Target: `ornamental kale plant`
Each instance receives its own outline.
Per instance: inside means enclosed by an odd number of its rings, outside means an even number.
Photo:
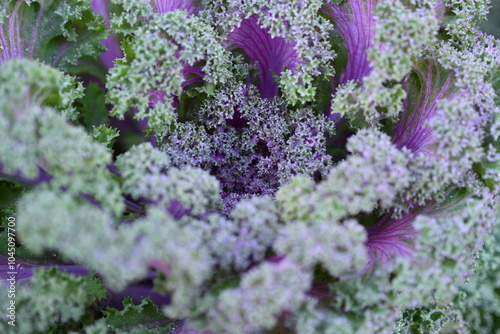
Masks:
[[[261,333],[331,334],[410,333],[498,333],[500,324],[500,228],[497,202],[500,191],[500,42],[477,29],[489,10],[488,0],[133,0],[0,0],[0,277],[0,333],[84,333],[91,334],[140,333],[256,334]]]

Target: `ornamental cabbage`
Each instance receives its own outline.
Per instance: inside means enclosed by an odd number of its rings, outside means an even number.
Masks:
[[[311,334],[420,333],[497,333],[500,321],[500,231],[498,198],[500,194],[500,41],[477,29],[489,11],[488,0],[219,0],[0,0],[0,301],[1,333],[185,333],[230,334],[289,333]]]

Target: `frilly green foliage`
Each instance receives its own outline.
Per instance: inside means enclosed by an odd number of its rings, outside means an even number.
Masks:
[[[331,62],[336,55],[329,46],[329,31],[333,28],[330,22],[326,19],[317,15],[324,1],[312,0],[306,1],[275,1],[271,2],[265,1],[249,1],[253,9],[251,13],[259,14],[259,21],[263,27],[270,27],[270,33],[274,36],[281,36],[290,41],[295,42],[295,48],[302,63],[298,63],[296,71],[285,69],[279,82],[280,87],[287,102],[292,105],[312,101],[315,96],[314,78],[321,75],[326,77],[335,74]]]
[[[216,208],[220,201],[220,189],[219,182],[213,177],[201,169],[189,167],[182,170],[171,166],[171,160],[167,154],[155,148],[148,142],[134,147],[117,158],[116,164],[121,175],[123,192],[137,199],[146,198],[156,202],[160,202],[167,206],[171,200],[178,201],[193,214],[205,213],[208,208]]]
[[[93,127],[92,137],[98,142],[104,145],[108,148],[109,151],[112,151],[112,146],[115,140],[120,136],[119,131],[119,130],[114,129],[101,124],[101,125]]]
[[[430,157],[427,153],[420,152],[414,155],[410,164],[411,180],[413,191],[408,197],[421,204],[433,198],[441,198],[449,185],[459,186],[471,179],[468,172],[474,164],[484,159],[486,152],[480,147],[485,135],[480,114],[470,105],[470,101],[462,97],[457,97],[440,103],[438,114],[426,124],[433,128],[436,144],[431,148],[437,155]],[[463,122],[470,122],[468,126],[462,126]]]
[[[111,257],[122,257],[125,261],[125,254],[113,253],[113,249],[109,244],[114,241],[121,240],[118,232],[114,229],[112,216],[108,213],[91,204],[82,198],[73,196],[69,193],[62,193],[46,186],[37,189],[24,196],[20,201],[18,205],[19,214],[17,227],[20,240],[36,254],[40,255],[47,249],[59,252],[63,257],[71,259],[87,265],[91,268],[103,270],[103,275],[117,280],[117,285],[129,277],[119,270],[120,264],[116,263],[112,266],[107,263],[107,259],[101,255],[106,254]],[[40,217],[38,213],[53,209],[55,214]],[[124,243],[128,240],[123,240],[121,247],[132,246]],[[35,226],[30,225],[36,220]]]
[[[431,47],[436,41],[435,37],[438,26],[438,21],[435,16],[433,5],[426,5],[418,6],[413,9],[404,5],[402,1],[396,1],[388,2],[382,1],[377,4],[375,12],[378,22],[375,28],[375,34],[373,42],[374,47],[368,52],[368,58],[374,66],[374,71],[370,76],[381,84],[386,80],[400,81],[411,69],[413,62],[413,57],[418,55],[427,48]]]
[[[140,0],[132,2],[124,0],[112,0],[110,3],[113,7],[117,9],[118,14],[111,16],[111,23],[114,31],[127,36],[135,33],[137,28],[146,24],[148,22],[144,18],[149,18],[153,16],[153,8],[150,1],[144,0]]]
[[[489,10],[489,0],[468,1],[452,0],[442,0],[443,4],[453,12],[453,19],[445,27],[453,38],[462,38],[466,40],[474,40],[477,33],[476,25],[478,21],[485,20]]]
[[[347,317],[343,314],[334,312],[326,308],[322,308],[318,307],[318,301],[312,298],[305,302],[303,306],[297,313],[297,315],[294,320],[296,329],[298,333],[309,334],[321,333],[328,334],[350,334],[355,332],[353,328],[352,320]]]
[[[116,165],[121,175],[122,181],[122,191],[137,199],[142,196],[154,200],[160,200],[165,193],[168,180],[166,176],[162,174],[171,164],[169,157],[157,149],[156,149],[149,143],[144,143],[133,147],[125,153],[117,158]]]
[[[82,326],[82,322],[92,321],[93,316],[90,307],[98,301],[106,297],[106,291],[99,281],[91,275],[80,277],[58,271],[55,267],[48,270],[39,269],[35,271],[29,285],[18,285],[15,299],[16,305],[16,327],[9,326],[5,320],[0,323],[0,330],[4,333],[53,333],[66,332]],[[7,309],[10,299],[6,299],[6,292],[0,300],[3,310]]]
[[[347,216],[370,212],[376,208],[388,208],[394,203],[396,194],[403,191],[409,185],[410,177],[408,166],[409,152],[397,149],[386,134],[374,129],[360,131],[348,141],[347,147],[351,155],[332,169],[327,178],[312,190],[312,184],[301,176],[290,184],[282,188],[278,193],[278,198],[282,203],[286,217],[303,220],[307,222],[322,221],[336,221]],[[299,190],[305,189],[310,195],[308,200],[302,199],[298,203],[299,197],[293,193]]]
[[[490,234],[486,240],[483,250],[479,253],[478,260],[474,267],[474,275],[470,277],[469,281],[461,287],[461,292],[454,301],[455,308],[460,311],[471,332],[482,333],[493,333],[499,328],[500,320],[500,288],[499,284],[500,280],[500,229],[497,216],[495,220],[496,224],[492,234]]]
[[[173,269],[164,286],[169,290],[175,285],[177,289],[174,295],[184,293],[191,294],[195,292],[194,287],[202,283],[211,270],[211,259],[208,251],[202,244],[202,233],[188,227],[183,228],[166,212],[158,208],[150,210],[148,217],[137,221],[131,226],[126,225],[115,227],[111,215],[80,198],[76,198],[67,193],[59,193],[45,189],[38,189],[23,197],[18,206],[20,214],[18,221],[19,238],[33,251],[39,254],[45,249],[56,250],[65,257],[75,260],[99,271],[106,280],[107,285],[120,290],[129,283],[142,277],[147,273],[151,260],[163,261]],[[38,218],[37,213],[50,208],[56,211],[57,215]],[[37,221],[36,228],[30,228],[31,221]],[[73,217],[69,222],[66,217]],[[192,266],[196,262],[200,265]]]
[[[336,56],[329,46],[329,33],[333,28],[332,24],[326,19],[317,14],[324,2],[318,0],[296,1],[276,1],[250,0],[236,1],[232,0],[226,1],[223,6],[216,2],[202,0],[204,8],[215,13],[216,19],[215,23],[220,30],[228,32],[240,24],[241,20],[252,15],[257,15],[259,24],[263,28],[269,28],[270,35],[282,37],[286,40],[295,43],[295,49],[301,62],[294,71],[286,69],[282,72],[279,84],[285,98],[290,105],[300,104],[312,101],[315,96],[316,89],[314,81],[315,77],[333,75],[334,71],[331,62]]]
[[[246,200],[240,201],[231,212],[230,216],[238,230],[235,234],[238,236],[235,245],[237,249],[236,255],[234,263],[243,269],[250,259],[254,261],[259,261],[263,260],[266,254],[266,250],[270,247],[275,238],[281,226],[278,217],[278,210],[275,201],[271,198],[265,196],[263,197],[256,197]]]
[[[446,304],[436,304],[429,307],[416,308],[402,312],[401,317],[398,321],[395,333],[401,334],[406,333],[422,333],[437,334],[445,332],[453,332],[461,334],[469,333],[466,325],[463,319],[463,315],[451,306]]]
[[[65,74],[59,70],[53,68],[38,61],[32,61],[24,59],[14,59],[1,64],[0,78],[1,82],[0,87],[0,93],[4,102],[1,109],[3,116],[12,122],[15,118],[16,113],[20,118],[23,113],[28,113],[28,111],[23,112],[21,107],[39,106],[55,108],[69,119],[74,120],[77,116],[74,104],[75,100],[82,97],[84,88],[75,78]]]
[[[20,259],[56,254],[59,260],[75,262],[96,272],[110,290],[122,290],[141,281],[172,300],[160,308],[147,298],[138,305],[126,298],[123,310],[89,308],[106,294],[103,286],[91,276],[77,278],[54,270],[36,271],[29,284],[19,287],[18,329],[23,333],[165,333],[182,324],[168,319],[187,318],[190,326],[223,334],[261,334],[279,330],[304,334],[429,333],[493,333],[499,325],[499,232],[495,206],[500,186],[499,42],[475,30],[475,23],[486,15],[487,1],[423,0],[349,1],[349,6],[373,4],[374,17],[373,38],[365,52],[370,64],[365,77],[337,86],[333,67],[342,69],[345,55],[338,26],[327,20],[323,1],[268,1],[258,0],[196,1],[199,11],[170,10],[160,14],[158,1],[110,1],[111,25],[125,55],[109,70],[106,83],[89,83],[84,97],[82,83],[61,71],[79,74],[84,83],[91,79],[70,67],[83,56],[95,56],[104,33],[102,20],[90,13],[89,1],[75,0],[66,1],[6,1],[0,12],[0,33],[9,34],[8,25],[20,26],[19,36],[0,42],[0,176],[0,241],[7,240],[5,217],[15,216]],[[229,36],[243,21],[256,16],[259,27],[286,41],[288,56],[300,59],[295,69],[285,69],[274,77],[280,88],[276,96],[263,98],[255,84],[258,59],[250,65],[239,50],[230,50]],[[129,147],[129,127],[146,127],[148,141]],[[0,331],[17,332],[1,322]],[[488,240],[487,235],[495,227],[495,235]]]
[[[482,245],[495,220],[494,211],[489,205],[489,195],[486,190],[483,197],[471,198],[462,204],[451,202],[446,206],[435,209],[434,213],[421,215],[416,218],[414,225],[419,232],[415,240],[415,253],[411,259],[398,258],[392,265],[375,268],[369,277],[361,276],[330,285],[335,296],[332,301],[335,308],[355,317],[364,316],[356,320],[356,329],[353,333],[377,332],[373,326],[381,326],[378,331],[391,325],[380,323],[371,323],[376,313],[391,315],[391,322],[396,320],[399,309],[408,309],[405,320],[399,324],[402,333],[412,333],[411,328],[407,328],[412,321],[412,316],[420,308],[434,308],[436,304],[445,306],[451,303],[460,290],[459,286],[465,283],[472,271],[472,261]],[[451,311],[445,315],[450,317],[449,322],[454,323],[461,321],[460,312]],[[413,327],[433,328],[429,324],[423,323]],[[445,319],[435,318],[436,323],[432,326],[438,326]]]
[[[495,221],[495,214],[489,203],[490,193],[484,189],[484,196],[475,198],[469,198],[456,209],[444,209],[445,213],[437,211],[436,218],[421,216],[415,220],[414,227],[420,232],[415,242],[415,256],[412,260],[411,270],[418,270],[419,275],[408,273],[404,282],[408,285],[408,276],[423,277],[420,281],[414,282],[416,289],[406,289],[407,298],[411,296],[412,302],[425,304],[431,302],[422,298],[430,294],[424,291],[433,291],[432,298],[445,302],[451,300],[456,293],[459,286],[463,284],[472,272],[472,265],[474,257],[481,248],[487,235],[490,231]],[[398,284],[396,280],[392,284]]]
[[[201,285],[210,278],[214,265],[213,260],[204,241],[202,231],[191,226],[182,226],[163,210],[156,208],[150,211],[148,217],[137,222],[123,232],[134,238],[143,235],[141,242],[134,245],[134,256],[142,260],[142,266],[146,266],[149,261],[165,274],[156,279],[155,285],[158,290],[164,293],[168,292],[172,293],[172,303],[166,310],[167,315],[173,318],[183,317],[194,305],[196,298],[199,297]]]
[[[127,298],[123,301],[124,309],[119,311],[117,309],[109,308],[104,311],[104,318],[103,322],[106,323],[109,333],[109,327],[113,328],[112,332],[120,333],[141,334],[157,334],[174,333],[182,321],[170,321],[164,316],[156,305],[148,298],[143,299],[140,305],[135,305],[131,298]]]
[[[214,209],[220,206],[221,199],[220,196],[220,185],[218,180],[207,172],[199,168],[188,167],[181,169],[177,168],[173,168],[168,171],[166,175],[168,181],[166,185],[165,198],[172,200],[176,200],[182,203],[184,207],[191,211],[195,215],[205,213],[211,209]]]
[[[136,118],[148,118],[148,126],[159,134],[164,133],[176,118],[172,104],[172,95],[180,95],[182,89],[181,84],[185,79],[181,71],[184,65],[194,66],[198,62],[203,61],[204,80],[211,84],[224,83],[230,76],[231,60],[230,53],[222,47],[218,37],[212,27],[201,19],[193,16],[187,17],[185,11],[175,11],[162,14],[150,14],[147,24],[142,24],[137,27],[124,49],[125,57],[115,62],[115,66],[109,73],[107,85],[109,92],[107,96],[107,101],[115,106],[111,114],[120,117],[133,108],[137,108]],[[152,103],[153,94],[161,94],[159,101]]]
[[[347,147],[352,152],[349,157],[332,169],[327,179],[317,185],[309,178],[302,176],[297,176],[287,185],[281,188],[277,194],[277,198],[280,205],[282,217],[291,222],[282,229],[273,247],[280,254],[288,254],[297,262],[309,267],[320,264],[334,276],[339,277],[359,272],[367,262],[367,255],[365,246],[366,236],[364,228],[354,220],[339,221],[361,213],[367,213],[377,208],[389,208],[396,199],[395,195],[407,188],[411,177],[407,166],[409,153],[396,149],[385,134],[373,129],[371,130],[362,130],[349,140]]]
[[[374,312],[370,310],[366,310],[362,316],[358,316],[357,314],[348,312],[346,309],[333,311],[328,307],[320,306],[317,300],[311,299],[297,312],[297,316],[293,320],[296,328],[299,333],[310,334],[323,333],[327,334],[380,333],[393,333],[383,327],[389,328],[396,318],[398,314],[397,310],[393,309],[378,309]]]
[[[239,270],[243,270],[247,268],[252,264],[263,260],[269,248],[275,239],[280,227],[280,223],[278,219],[278,212],[276,204],[272,198],[265,196],[241,200],[235,207],[230,214],[230,220],[215,216],[210,218],[210,232],[207,236],[207,242],[216,258],[219,265],[224,269],[233,268]]]
[[[76,64],[78,59],[84,56],[96,56],[104,50],[100,43],[109,34],[104,25],[104,20],[92,12],[90,8],[90,0],[72,0],[68,1],[48,0],[39,1],[7,0],[2,3],[4,13],[0,13],[0,28],[4,37],[0,43],[0,63],[12,58],[19,58],[36,59],[46,64],[66,70]]]
[[[277,193],[276,196],[277,201],[281,203],[280,217],[285,221],[292,221],[296,220],[301,221],[308,221],[309,216],[311,209],[308,207],[311,205],[307,195],[312,194],[316,189],[314,180],[310,177],[302,175],[298,175],[292,179],[289,183],[281,187]]]
[[[365,244],[366,240],[366,232],[363,227],[354,220],[348,220],[341,223],[330,221],[326,222],[316,221],[309,224],[302,222],[296,222],[290,223],[280,230],[278,237],[274,244],[274,248],[278,254],[286,254],[297,263],[309,268],[314,268],[315,265],[319,264],[329,272],[331,276],[338,277],[353,274],[360,272],[367,263],[367,256]]]
[[[234,333],[249,333],[264,329],[271,329],[277,322],[276,315],[280,315],[284,310],[291,311],[299,308],[306,299],[305,293],[310,286],[312,277],[310,273],[291,261],[284,260],[276,264],[270,263],[264,263],[244,274],[238,287],[224,290],[217,298],[215,303],[208,312],[208,316],[211,321],[213,330]]]
[[[113,158],[106,147],[93,140],[81,127],[72,125],[67,118],[75,119],[73,101],[82,96],[82,84],[76,85],[75,79],[47,66],[34,61],[24,60],[12,60],[2,64],[0,89],[5,103],[1,110],[0,128],[6,136],[0,145],[1,155],[0,161],[5,173],[18,174],[28,179],[36,179],[40,175],[47,174],[52,179],[51,184],[54,188],[65,187],[74,194],[84,193],[94,197],[108,209],[118,214],[124,209],[118,185],[110,176],[107,166]]]
[[[474,273],[466,277],[466,283],[460,286],[458,291],[452,299],[442,300],[437,299],[427,307],[411,309],[402,313],[397,325],[397,333],[408,333],[418,331],[422,333],[440,333],[448,331],[455,331],[459,333],[494,333],[498,326],[500,317],[499,312],[498,279],[500,271],[500,263],[498,259],[499,249],[498,236],[500,231],[497,217],[492,217],[491,209],[486,210],[490,211],[488,219],[491,219],[490,223],[494,225],[493,233],[487,236],[483,248],[477,255],[473,268]],[[448,261],[447,265],[453,270],[453,261]],[[461,265],[458,261],[456,265]],[[456,247],[460,247],[457,243]]]
[[[422,4],[413,8],[404,5],[402,1],[393,1],[389,2],[379,1],[375,7],[374,12],[378,21],[375,27],[375,34],[373,40],[373,47],[368,50],[368,58],[373,67],[373,71],[363,79],[363,85],[358,85],[349,81],[346,85],[340,87],[333,97],[332,110],[348,117],[353,120],[361,118],[361,124],[373,124],[384,118],[396,118],[403,108],[402,101],[406,96],[401,82],[412,68],[414,58],[437,42],[436,34],[438,29],[438,20],[436,19],[433,6]]]

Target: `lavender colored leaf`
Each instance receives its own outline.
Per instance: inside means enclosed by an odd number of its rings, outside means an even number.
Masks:
[[[301,62],[295,49],[294,43],[286,41],[281,37],[273,37],[269,32],[269,28],[263,28],[259,25],[257,14],[252,16],[242,21],[240,27],[231,32],[229,36],[229,41],[232,48],[237,48],[242,49],[249,58],[252,63],[257,63],[259,68],[259,80],[258,87],[263,98],[271,98],[275,97],[278,91],[278,86],[274,79],[274,75],[279,76],[282,71],[286,68],[294,70],[296,65]]]

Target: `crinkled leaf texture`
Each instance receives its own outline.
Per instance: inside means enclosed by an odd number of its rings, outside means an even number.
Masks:
[[[29,1],[17,0],[9,0],[3,5],[4,11],[0,13],[0,63],[12,58],[19,58],[38,59],[53,66],[65,69],[76,63],[79,58],[87,55],[96,56],[104,50],[100,45],[101,40],[108,36],[103,19],[98,17],[90,10],[90,0],[72,0],[68,1],[50,0]]]
[[[107,83],[108,93],[107,102],[112,103],[114,107],[111,114],[120,118],[131,109],[136,109],[135,119],[147,118],[149,127],[153,129],[158,135],[167,130],[177,117],[177,111],[173,102],[174,96],[180,96],[186,84],[199,81],[202,74],[205,82],[216,84],[225,83],[231,75],[230,71],[231,65],[230,54],[217,39],[217,35],[213,28],[201,19],[193,15],[186,17],[186,11],[174,11],[165,13],[154,14],[148,19],[147,24],[143,22],[134,32],[130,39],[124,47],[125,57],[115,62],[115,67],[110,70]],[[203,69],[196,64],[204,61]]]
[[[109,308],[104,311],[105,323],[117,330],[128,333],[143,333],[142,330],[146,333],[153,334],[173,333],[184,325],[182,320],[175,320],[173,321],[166,318],[155,304],[148,298],[143,299],[139,305],[134,305],[134,304],[131,298],[126,298],[123,302],[124,310],[120,310]]]
[[[172,319],[187,317],[190,326],[226,334],[274,332],[319,333],[390,333],[398,323],[431,332],[447,321],[460,323],[459,308],[449,310],[472,274],[478,252],[497,217],[492,207],[497,203],[499,118],[497,73],[498,43],[476,33],[470,21],[485,10],[485,2],[449,0],[443,6],[434,0],[336,1],[321,12],[322,0],[286,1],[244,0],[202,1],[203,11],[192,1],[113,0],[117,15],[109,19],[122,38],[125,57],[116,61],[107,78],[108,100],[114,104],[113,115],[121,117],[132,111],[137,118],[145,118],[158,139],[158,147],[146,142],[113,156],[107,147],[118,133],[103,126],[94,129],[92,137],[74,122],[97,125],[91,116],[107,114],[99,87],[89,85],[85,108],[100,104],[103,112],[75,118],[74,100],[82,94],[75,80],[52,67],[50,60],[4,59],[0,73],[0,134],[0,158],[2,173],[29,181],[33,188],[19,199],[16,228],[24,246],[37,255],[55,251],[60,258],[86,266],[72,269],[97,271],[109,289],[123,293],[138,284],[154,285],[156,292],[168,295],[162,312]],[[101,296],[79,278],[44,276],[41,284],[33,267],[24,266],[19,278],[32,283],[19,297],[34,307],[18,316],[30,317],[25,332],[56,331],[152,333],[172,330],[173,325],[148,298],[136,306],[127,298],[122,311],[109,308],[97,321],[84,311]],[[52,2],[10,2],[3,12],[2,36],[13,35],[1,42],[5,56],[37,58],[35,39],[31,56],[15,43],[35,26],[16,24],[26,12],[41,27],[37,12]],[[324,34],[336,30],[335,50],[345,49],[347,62],[336,67],[340,73],[332,79],[324,47]],[[333,88],[336,92],[330,107],[350,120],[339,125],[335,136],[331,120],[323,116]],[[52,43],[77,39],[81,26],[68,24]],[[133,214],[123,214],[123,195],[136,209]],[[322,110],[310,101],[316,91],[324,101]],[[498,267],[493,267],[483,281],[493,284]],[[229,43],[242,50],[248,59],[231,54]],[[474,298],[461,309],[472,309],[482,301]],[[456,20],[439,23],[445,10]],[[437,322],[420,327],[418,316]],[[253,68],[257,68],[258,86],[252,87]],[[329,155],[330,149],[342,151],[336,161]],[[68,2],[76,10],[88,2]],[[438,317],[433,310],[446,310],[446,317]],[[315,89],[322,83],[333,83],[324,89]],[[470,328],[483,328],[470,319]],[[9,195],[10,183],[0,190]],[[5,259],[0,258],[0,270],[6,267]],[[496,286],[483,293],[495,294]]]
[[[277,95],[278,87],[273,76],[280,76],[281,72],[286,68],[294,70],[297,63],[301,62],[294,48],[294,43],[285,41],[284,38],[271,36],[269,32],[269,28],[264,29],[259,26],[257,14],[252,16],[242,21],[240,26],[229,34],[229,40],[233,48],[241,48],[250,59],[252,63],[257,63],[259,68],[259,80],[258,87],[263,98],[271,98]]]
[[[92,313],[88,311],[92,304],[106,297],[106,290],[99,280],[90,275],[83,277],[75,276],[53,268],[48,270],[36,270],[29,285],[17,286],[15,301],[16,305],[16,326],[9,326],[6,321],[0,321],[0,329],[2,333],[10,334],[27,333],[51,333],[53,329],[56,332],[68,332],[81,326],[80,322],[92,320]],[[10,300],[6,295],[6,291],[2,289],[5,293],[0,300],[0,304],[4,310],[8,307]]]
[[[414,66],[413,70],[405,84],[407,92],[407,97],[404,103],[404,110],[394,130],[393,141],[398,147],[405,147],[414,152],[418,152],[425,149],[433,141],[432,130],[426,123],[437,114],[438,106],[438,102],[452,96],[457,90],[454,86],[454,76],[452,71],[447,71],[434,59],[427,59],[416,62]]]
[[[347,63],[342,73],[335,78],[338,84],[344,84],[351,80],[361,81],[363,77],[369,74],[372,69],[367,57],[368,50],[372,45],[372,41],[375,33],[374,29],[375,23],[373,12],[378,0],[371,0],[367,1],[359,0],[351,0],[339,5],[335,4],[328,4],[323,7],[323,11],[334,23],[337,31],[340,35],[344,42],[347,55]]]
[[[188,12],[189,15],[194,14],[200,10],[200,7],[196,5],[197,0],[153,0],[152,3],[154,10],[160,13],[165,13],[171,11],[178,10],[184,10]]]

